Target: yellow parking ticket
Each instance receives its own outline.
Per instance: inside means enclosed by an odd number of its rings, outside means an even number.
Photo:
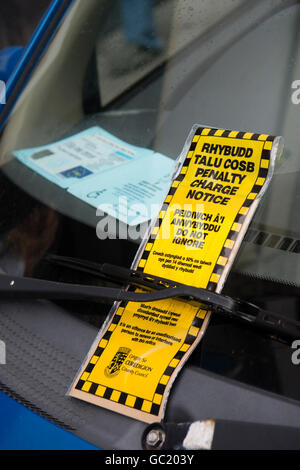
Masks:
[[[178,160],[174,178],[157,220],[153,222],[148,234],[142,242],[132,267],[138,271],[188,285],[220,293],[242,240],[260,199],[271,179],[276,157],[282,150],[282,138],[262,134],[196,126],[192,129]],[[176,376],[205,333],[211,313],[204,304],[186,299],[173,298],[150,302],[120,302],[113,307],[108,319],[99,333],[69,391],[69,395],[148,423],[162,420],[171,386]]]

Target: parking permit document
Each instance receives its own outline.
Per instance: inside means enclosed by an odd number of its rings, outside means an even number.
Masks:
[[[20,161],[45,178],[82,200],[96,208],[100,206],[110,215],[130,225],[136,225],[151,219],[157,205],[158,210],[170,184],[175,162],[171,159],[152,150],[131,145],[119,139],[98,126],[94,126],[73,136],[47,145],[34,148],[15,150],[14,154]]]
[[[171,176],[174,170],[174,160],[157,153],[135,160],[121,168],[117,167],[106,173],[104,178],[95,177],[83,182],[72,186],[68,191],[73,195],[97,208],[101,208],[104,212],[129,225],[137,225],[153,218],[159,211],[163,199],[169,188],[171,181]]]
[[[175,175],[157,218],[152,224],[140,247],[131,268],[145,274],[151,274],[170,280],[220,293],[250,222],[262,196],[270,182],[276,158],[282,151],[282,138],[259,133],[234,131],[194,125],[177,162]],[[200,302],[184,298],[171,298],[152,302],[119,302],[114,305],[107,320],[95,340],[68,392],[71,396],[148,423],[162,421],[173,381],[205,333],[211,314],[208,306]],[[132,288],[138,293],[142,289]]]

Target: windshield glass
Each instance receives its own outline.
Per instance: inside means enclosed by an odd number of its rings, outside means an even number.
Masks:
[[[123,0],[115,3],[105,0],[74,0],[18,98],[4,129],[0,140],[1,182],[1,269],[10,274],[70,282],[96,284],[101,282],[93,277],[51,264],[44,259],[50,253],[129,267],[151,218],[155,217],[170,183],[175,161],[181,151],[189,131],[195,123],[212,127],[265,133],[284,136],[285,148],[282,158],[276,164],[273,180],[254,217],[225,286],[224,292],[253,302],[298,320],[300,275],[299,261],[300,245],[300,222],[298,206],[300,186],[299,126],[300,118],[300,85],[299,28],[300,6],[299,1],[195,0]],[[232,322],[214,318],[201,347],[191,357],[193,364],[251,384],[298,399],[300,395],[295,366],[291,362],[291,349]],[[101,325],[109,309],[109,305],[89,302],[61,302],[65,309],[97,326]],[[125,195],[130,207],[123,208]]]

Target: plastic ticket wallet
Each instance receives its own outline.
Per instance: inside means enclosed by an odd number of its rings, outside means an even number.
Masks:
[[[152,224],[136,255],[132,268],[150,274],[174,281],[220,293],[255,210],[272,177],[275,160],[282,150],[282,138],[258,133],[234,131],[196,126],[192,128],[178,161],[173,180],[158,217]],[[176,376],[205,333],[211,314],[205,305],[195,301],[177,298],[149,302],[123,302],[115,304],[107,321],[99,333],[69,391],[69,395],[149,423],[162,420],[171,386]]]

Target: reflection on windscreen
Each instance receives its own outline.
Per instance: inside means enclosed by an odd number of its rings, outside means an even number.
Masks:
[[[122,0],[114,8],[107,12],[107,21],[104,28],[101,32],[96,47],[97,63],[100,80],[100,85],[102,104],[106,105],[139,80],[161,65],[168,61],[193,41],[201,36],[224,17],[243,3],[243,0],[226,0],[222,2],[214,0],[204,0],[197,2],[190,0],[185,1],[181,0],[149,0],[145,1],[133,0]]]

